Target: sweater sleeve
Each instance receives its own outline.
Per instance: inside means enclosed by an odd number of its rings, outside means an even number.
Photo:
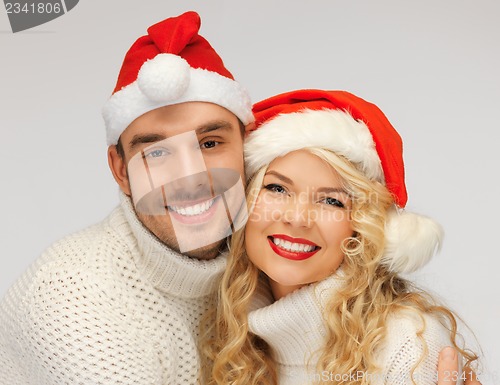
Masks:
[[[446,346],[451,346],[451,333],[435,316],[405,312],[400,312],[389,319],[384,346],[380,349],[377,359],[379,366],[382,370],[382,374],[374,376],[373,384],[412,385],[412,377],[416,385],[431,385],[437,383],[437,368],[439,353]]]
[[[131,327],[129,320],[136,318],[134,311],[126,311],[120,299],[120,290],[112,281],[99,278],[100,271],[89,267],[89,261],[100,252],[87,241],[86,237],[92,237],[95,246],[97,235],[89,231],[71,236],[57,243],[47,250],[21,278],[14,284],[0,304],[0,385],[68,385],[73,384],[96,385],[143,383],[147,384],[162,383],[162,374],[157,350],[148,335],[148,330]]]
[[[33,284],[33,280],[40,268],[52,258],[51,252],[46,252],[37,258],[33,263],[9,289],[0,303],[0,385],[16,385],[20,384],[33,385],[38,384],[29,374],[26,368],[27,364],[26,359],[26,351],[29,347],[25,344],[23,328],[26,320],[26,314],[24,313],[26,298]]]

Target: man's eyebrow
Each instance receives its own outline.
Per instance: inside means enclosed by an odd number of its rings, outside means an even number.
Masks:
[[[131,149],[140,144],[154,143],[163,140],[167,138],[163,135],[159,134],[152,134],[140,135],[138,134],[133,137],[129,144]]]
[[[277,178],[290,185],[292,185],[294,184],[292,180],[284,175],[276,171],[270,170],[268,171],[267,171],[265,175],[273,175],[277,177]]]
[[[217,120],[215,121],[211,121],[200,126],[196,129],[196,134],[199,135],[208,133],[213,131],[220,130],[229,131],[233,128],[229,121],[221,120]]]
[[[198,127],[195,131],[197,135],[205,134],[213,131],[220,130],[228,131],[232,130],[232,126],[229,122],[222,120],[217,120],[206,123]],[[167,136],[160,134],[147,134],[143,135],[137,134],[132,139],[129,144],[131,149],[140,144],[154,143],[168,138]]]

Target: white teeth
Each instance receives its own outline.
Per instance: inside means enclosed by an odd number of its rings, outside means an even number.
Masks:
[[[295,252],[309,252],[314,250],[315,246],[298,243],[294,243],[278,238],[272,238],[274,244],[279,247],[288,251]]]
[[[214,199],[210,199],[210,200],[197,204],[193,206],[182,207],[174,206],[169,206],[170,209],[181,215],[186,216],[190,216],[199,215],[203,213],[209,209],[213,204],[214,203]]]

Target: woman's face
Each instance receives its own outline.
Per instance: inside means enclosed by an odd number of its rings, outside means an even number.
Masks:
[[[342,242],[353,234],[353,230],[350,218],[351,202],[350,197],[343,187],[340,176],[331,166],[316,156],[304,150],[298,150],[290,153],[283,157],[275,159],[270,165],[264,177],[263,184],[256,203],[247,223],[245,233],[245,246],[250,260],[269,277],[275,300],[304,285],[322,280],[336,270],[343,261]]]

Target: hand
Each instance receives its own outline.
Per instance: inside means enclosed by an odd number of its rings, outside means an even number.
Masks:
[[[450,347],[445,347],[440,353],[438,364],[438,381],[437,385],[456,385],[456,382],[451,378],[450,373],[454,373],[458,372],[458,356],[454,348]],[[466,380],[464,385],[482,385],[477,379],[476,374],[469,368],[464,368],[465,376]]]

